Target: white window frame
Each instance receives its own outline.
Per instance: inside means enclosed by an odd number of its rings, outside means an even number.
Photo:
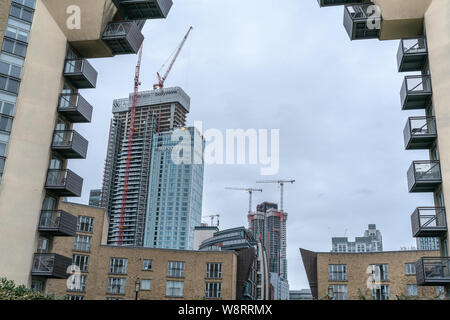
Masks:
[[[141,280],[141,285],[140,287],[142,291],[150,291],[151,289],[151,279],[145,279]],[[147,285],[144,285],[145,284]]]
[[[126,258],[118,258],[112,257],[110,260],[109,273],[112,274],[127,274],[128,259]]]
[[[107,293],[110,294],[125,294],[126,279],[124,278],[108,278],[108,284]]]
[[[328,267],[329,277],[329,281],[347,281],[347,265],[345,264],[329,264]]]
[[[151,259],[144,259],[143,262],[142,270],[145,271],[151,271],[153,270],[152,265],[153,265],[152,261],[154,260]]]
[[[183,278],[184,277],[185,269],[185,262],[179,261],[169,261],[168,264],[168,268],[167,277],[179,278]]]
[[[222,283],[220,282],[206,282],[205,285],[205,298],[207,298],[220,299],[222,296]]]
[[[182,281],[167,280],[166,283],[166,296],[169,297],[183,297],[184,286],[184,282]]]
[[[222,263],[218,263],[214,262],[215,263],[207,263],[206,266],[206,278],[209,279],[221,279],[222,277]]]

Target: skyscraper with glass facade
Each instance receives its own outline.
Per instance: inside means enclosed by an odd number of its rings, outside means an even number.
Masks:
[[[201,217],[204,167],[203,162],[204,139],[198,129],[191,128],[181,128],[154,135],[153,141],[147,210],[146,219],[144,245],[146,247],[192,250],[194,241],[194,228],[201,225]]]

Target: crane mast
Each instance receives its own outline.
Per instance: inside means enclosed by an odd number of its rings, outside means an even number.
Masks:
[[[161,77],[160,73],[158,71],[157,73],[158,83],[153,86],[154,89],[163,89],[164,87],[165,82],[173,67],[177,59],[185,44],[185,43],[194,27],[191,26],[186,34],[183,39],[176,52],[174,57],[171,62],[167,70],[163,76]]]
[[[134,82],[134,90],[132,99],[132,103],[130,120],[130,124],[128,140],[127,152],[126,163],[122,201],[120,218],[119,229],[118,242],[118,246],[122,245],[123,232],[124,228],[126,206],[128,190],[128,186],[130,169],[132,149],[134,133],[134,129],[136,112],[136,108],[140,83],[140,72],[143,48],[142,45],[139,51],[138,62],[136,68]]]

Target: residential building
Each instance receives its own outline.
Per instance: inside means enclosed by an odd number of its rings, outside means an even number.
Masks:
[[[278,273],[271,272],[270,275],[270,283],[273,289],[273,300],[289,300],[289,284],[287,280],[279,275]]]
[[[376,229],[376,224],[369,224],[368,229],[364,233],[364,237],[356,237],[354,242],[348,241],[348,237],[332,237],[332,252],[379,252],[383,251],[382,238],[381,232]]]
[[[263,243],[267,253],[269,264],[269,268],[270,272],[279,274],[282,278],[287,279],[287,257],[286,252],[287,248],[286,241],[286,222],[288,214],[285,212],[279,212],[277,203],[263,202],[257,206],[257,209],[255,213],[251,212],[248,216],[249,230],[253,233],[254,237]]]
[[[83,179],[68,168],[68,159],[84,159],[87,153],[88,141],[75,130],[73,123],[90,123],[93,108],[83,97],[80,90],[96,88],[97,82],[97,72],[87,59],[112,57],[116,55],[137,53],[144,39],[141,31],[146,19],[166,18],[172,4],[171,0],[149,0],[130,5],[129,1],[108,0],[86,1],[82,0],[3,0],[0,4],[0,40],[2,49],[0,55],[0,177],[0,252],[9,258],[0,260],[0,275],[23,285],[38,287],[45,283],[46,276],[41,275],[41,265],[53,260],[55,266],[64,266],[70,258],[51,254],[53,235],[58,234],[73,236],[76,219],[70,212],[59,211],[58,207],[62,197],[80,197],[82,190]],[[70,5],[76,10],[71,12],[67,10]],[[154,9],[148,10],[150,4]]]
[[[401,110],[421,112],[421,115],[408,118],[404,131],[405,149],[410,150],[428,150],[429,158],[413,161],[407,172],[408,190],[412,193],[431,193],[434,197],[434,205],[430,207],[420,207],[415,209],[411,217],[413,236],[418,238],[425,237],[435,237],[440,239],[440,257],[434,259],[424,258],[419,266],[421,274],[425,275],[420,284],[425,285],[433,285],[440,284],[446,286],[446,293],[450,295],[449,242],[447,222],[448,218],[445,201],[450,199],[450,136],[448,132],[450,127],[448,102],[450,97],[450,77],[447,66],[450,58],[450,43],[448,39],[448,26],[450,22],[450,2],[446,0],[374,0],[370,1],[362,0],[349,2],[344,0],[319,0],[320,6],[328,6],[350,4],[344,7],[344,26],[351,40],[363,39],[400,40],[397,58],[398,72],[411,72],[404,79],[400,92]]]
[[[239,227],[226,230],[215,232],[212,237],[203,241],[200,246],[200,251],[231,251],[236,252],[238,256],[237,269],[237,277],[236,298],[239,300],[266,300],[270,298],[269,284],[269,273],[266,252],[261,242],[256,240],[251,232],[247,229],[243,227]]]
[[[193,250],[199,250],[200,248],[201,243],[207,239],[214,237],[214,233],[219,232],[219,228],[215,226],[202,225],[200,226],[195,227],[194,232],[194,246]]]
[[[204,139],[198,130],[192,127],[188,128],[183,128],[156,134],[153,139],[148,196],[148,203],[145,221],[145,228],[144,247],[180,249],[192,250],[194,246],[194,228],[201,225],[202,209],[203,180],[204,166],[203,161]]]
[[[89,206],[95,206],[100,207],[101,205],[101,196],[102,190],[100,189],[92,189],[94,190],[90,190],[89,202]]]
[[[122,208],[128,149],[128,138],[131,121],[132,93],[128,98],[113,100],[113,119],[111,124],[103,185],[102,206],[106,208],[110,222],[108,240],[108,244],[118,245],[120,241],[123,246],[144,246],[145,229],[150,188],[150,180],[154,139],[157,133],[164,133],[185,125],[186,116],[190,108],[190,98],[180,87],[157,90],[145,91],[138,94],[134,126],[135,130],[131,147],[132,160],[130,164],[127,194],[125,207]]]
[[[289,293],[289,300],[312,300],[313,298],[310,289],[303,289],[301,290],[290,290]]]
[[[47,286],[42,290],[50,294],[54,293],[58,297],[66,297],[71,300],[156,300],[178,300],[182,299],[193,300],[236,300],[236,295],[238,255],[232,251],[198,251],[116,246],[106,245],[108,226],[107,216],[104,209],[71,203],[62,203],[60,210],[69,211],[76,217],[78,223],[75,237],[55,237],[53,251],[61,256],[70,257],[69,261],[71,274],[67,282],[66,269],[57,269],[61,278],[53,278],[47,281]]]
[[[420,250],[440,250],[439,245],[439,238],[427,237],[416,238],[417,244],[417,249]]]
[[[300,248],[300,251],[312,294],[314,299],[355,300],[362,299],[385,300],[391,300],[408,298],[413,299],[431,299],[442,297],[443,288],[437,283],[437,287],[419,287],[423,277],[420,262],[423,257],[435,257],[438,252],[434,251],[391,251],[358,253],[314,252]]]

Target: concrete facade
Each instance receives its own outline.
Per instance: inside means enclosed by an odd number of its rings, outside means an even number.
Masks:
[[[69,211],[74,215],[94,218],[93,233],[79,232],[76,234],[92,236],[90,252],[74,251],[74,237],[55,238],[53,251],[60,254],[70,257],[74,254],[85,255],[89,256],[89,264],[87,272],[80,273],[86,276],[86,289],[80,292],[67,290],[66,279],[52,279],[47,282],[46,293],[54,293],[60,297],[64,296],[81,297],[87,300],[103,300],[110,298],[132,300],[136,298],[135,284],[137,280],[151,280],[151,290],[139,290],[138,299],[193,299],[197,300],[205,299],[205,282],[221,282],[221,299],[232,300],[236,299],[236,283],[237,255],[232,251],[216,252],[210,252],[124,247],[118,247],[105,245],[105,237],[101,237],[105,233],[107,222],[105,209],[69,203],[61,203],[61,209]],[[110,258],[128,258],[127,274],[109,274]],[[166,297],[166,282],[172,280],[184,282],[183,297]],[[179,261],[185,263],[184,277],[177,278],[167,277],[168,261]],[[124,294],[108,294],[108,281],[110,277],[126,279]],[[222,263],[222,277],[218,279],[206,279],[206,263]],[[143,260],[152,260],[152,270],[143,270]]]

